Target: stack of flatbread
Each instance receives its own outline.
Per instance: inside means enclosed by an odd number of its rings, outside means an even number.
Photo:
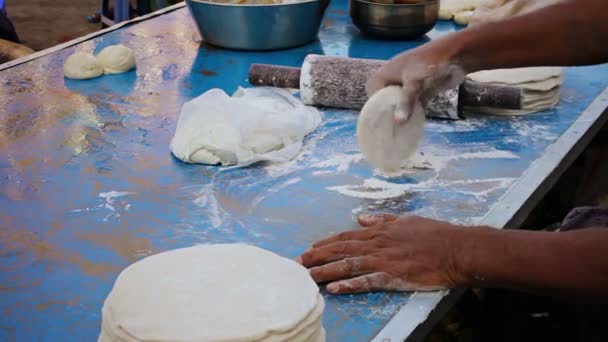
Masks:
[[[467,75],[467,81],[488,84],[514,86],[522,88],[523,96],[522,110],[514,110],[485,107],[465,108],[466,111],[499,115],[520,115],[532,113],[546,109],[555,106],[559,100],[561,85],[563,81],[562,68],[558,67],[529,67],[531,68],[502,69],[483,71],[478,72]]]
[[[324,301],[317,286],[305,268],[293,261],[257,247],[240,244],[221,244],[217,245],[202,245],[170,251],[148,257],[129,266],[119,275],[102,308],[102,329],[99,342],[120,341],[142,341],[243,342],[248,341],[271,342],[325,342],[325,331],[322,325]]]

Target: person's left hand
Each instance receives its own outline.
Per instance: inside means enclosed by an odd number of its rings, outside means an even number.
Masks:
[[[461,257],[466,255],[467,251],[460,246],[466,238],[462,234],[465,230],[451,224],[416,216],[360,215],[357,222],[364,228],[341,233],[316,243],[296,260],[310,270],[310,274],[317,283],[329,282],[326,288],[330,293],[339,294],[387,290],[390,291],[437,290],[463,285],[464,275],[457,260],[467,260]]]

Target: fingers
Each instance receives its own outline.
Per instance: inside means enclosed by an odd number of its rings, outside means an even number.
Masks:
[[[378,233],[371,230],[361,229],[356,229],[358,230],[353,230],[342,232],[323,240],[318,241],[311,246],[314,248],[316,248],[331,244],[335,242],[342,241],[350,241],[354,240],[359,241],[365,241],[370,239],[376,236]]]
[[[326,264],[347,258],[364,255],[368,250],[362,241],[346,241],[348,242],[339,241],[331,244],[310,249],[300,256],[299,261],[304,267],[312,267]]]
[[[366,89],[368,97],[370,97],[379,90],[384,88],[390,85],[401,85],[401,80],[399,72],[394,72],[394,68],[399,68],[398,62],[393,60],[389,61],[368,77],[366,84]]]
[[[413,81],[405,83],[402,89],[402,97],[397,106],[395,110],[394,117],[395,123],[399,125],[403,124],[408,121],[413,114],[416,103],[419,99],[420,95],[420,82],[416,81]]]
[[[370,97],[378,91],[383,88],[387,86],[387,84],[385,80],[377,75],[378,74],[375,74],[369,78],[368,79],[366,85],[366,89],[368,97]]]
[[[371,227],[383,223],[394,221],[400,217],[390,214],[362,214],[357,216],[357,220],[359,224],[363,227]]]
[[[327,291],[333,294],[338,294],[357,293],[387,290],[392,290],[389,285],[390,285],[392,277],[388,274],[383,272],[378,272],[362,275],[351,279],[332,282],[326,286]]]
[[[347,279],[367,273],[373,272],[377,263],[374,257],[354,257],[344,259],[321,266],[311,268],[310,273],[313,279],[318,283],[326,282],[343,279]]]

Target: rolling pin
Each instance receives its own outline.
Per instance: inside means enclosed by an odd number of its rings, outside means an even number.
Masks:
[[[365,87],[368,76],[386,62],[381,60],[363,59],[316,55],[307,55],[301,68],[262,64],[251,64],[248,78],[251,85],[299,89],[301,99],[305,104],[310,105],[338,108],[360,110],[368,99]],[[507,109],[521,109],[523,101],[523,90],[517,87],[483,84],[466,81],[458,87],[444,92],[431,99],[424,105],[428,117],[454,120],[462,118],[461,107],[489,107]]]

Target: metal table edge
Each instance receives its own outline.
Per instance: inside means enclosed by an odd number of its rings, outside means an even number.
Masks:
[[[119,23],[104,29],[96,31],[91,33],[51,47],[41,50],[29,55],[10,61],[0,64],[0,71],[37,59],[44,56],[92,39],[107,33],[129,25],[143,21],[177,10],[186,6],[185,1],[174,5],[163,8],[143,16],[141,16],[125,21]]]
[[[582,113],[576,121],[551,145],[547,149],[541,157],[534,161],[523,174],[509,189],[484,217],[480,224],[498,228],[515,228],[522,223],[537,204],[556,182],[563,173],[583,151],[595,135],[608,120],[608,87],[606,87]],[[415,292],[410,299],[391,319],[372,341],[376,342],[415,341],[421,341],[463,294],[466,289],[452,289],[454,290],[427,293],[421,292]]]

